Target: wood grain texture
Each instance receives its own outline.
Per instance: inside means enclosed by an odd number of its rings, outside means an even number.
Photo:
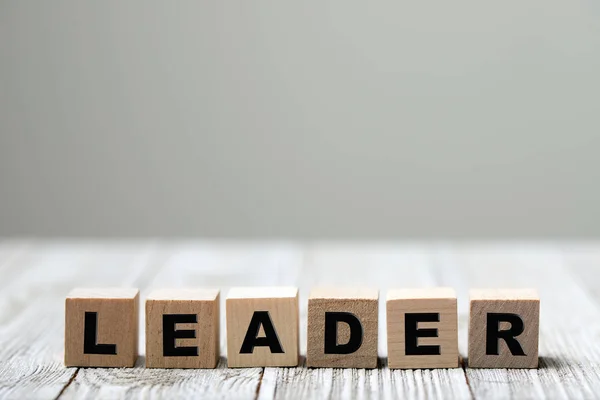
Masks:
[[[139,309],[139,290],[130,288],[75,288],[67,295],[65,303],[65,367],[134,367],[138,355]],[[93,332],[94,340],[86,345],[90,348],[85,352],[84,338],[86,328]]]
[[[307,347],[306,366],[311,367],[352,368],[376,368],[378,363],[378,314],[379,293],[377,289],[332,287],[330,288],[313,288],[308,299],[307,338]],[[341,353],[325,353],[326,323],[326,313],[347,313],[349,318],[357,323],[355,329],[361,329],[353,334],[359,339],[358,347],[347,354]],[[335,339],[331,342],[337,345],[346,345],[352,340],[350,322],[345,322],[335,322],[333,331],[327,333]]]
[[[459,364],[458,342],[457,299],[455,291],[450,288],[424,288],[420,289],[397,289],[388,291],[386,305],[387,312],[388,364],[390,368],[414,369],[419,368],[457,368]],[[414,354],[407,354],[408,350],[407,341],[409,337],[417,337],[413,345]],[[424,351],[423,346],[433,350],[437,354],[418,354],[419,351]],[[407,323],[409,316],[419,314],[418,318],[412,323]],[[425,316],[436,317],[431,321],[418,321],[419,317],[423,320]],[[418,337],[424,334],[422,330],[428,330],[432,337]],[[408,335],[407,330],[412,330],[412,334]]]
[[[435,252],[435,269],[443,284],[454,287],[458,293],[467,293],[471,287],[529,287],[538,289],[541,301],[540,317],[539,368],[527,370],[509,369],[465,369],[471,390],[476,398],[504,399],[509,398],[546,398],[557,399],[580,398],[595,398],[600,388],[600,349],[594,335],[600,332],[600,309],[588,292],[577,281],[570,271],[559,248],[555,244],[533,243],[489,243],[458,246],[440,245]],[[468,317],[468,296],[459,296],[459,313],[463,315],[459,320],[459,349],[463,355],[467,354]]]
[[[226,301],[227,339],[227,349],[228,367],[297,366],[299,354],[299,306],[298,289],[294,287],[238,287],[230,289]]]
[[[146,298],[149,292],[165,287],[174,288],[218,287],[226,293],[231,286],[250,285],[290,285],[296,282],[301,260],[301,253],[296,246],[276,243],[246,245],[233,243],[182,242],[172,245],[162,253],[156,269],[149,269],[147,282],[139,285],[142,289],[142,299]],[[74,399],[177,398],[215,398],[254,399],[260,387],[263,368],[229,369],[225,358],[221,359],[216,369],[150,369],[144,367],[145,357],[140,357],[134,369],[80,369],[76,377],[60,398]],[[226,345],[225,334],[221,332],[221,353],[225,354]],[[221,326],[225,326],[225,313],[220,313]],[[145,330],[140,335],[140,342],[145,342]],[[221,295],[221,310],[225,299]],[[257,269],[265,275],[257,274]],[[145,323],[145,314],[141,322]]]
[[[469,348],[468,352],[469,368],[538,368],[539,319],[540,301],[536,290],[530,289],[494,289],[480,290],[472,289],[470,293],[469,340]],[[494,315],[498,318],[495,323],[489,319]],[[495,333],[493,338],[488,338],[490,332]],[[495,348],[488,351],[489,345]]]
[[[45,242],[11,241],[0,244],[0,398],[134,398],[241,398],[245,399],[306,398],[499,398],[595,398],[600,390],[600,346],[596,343],[600,330],[600,243],[573,244],[549,243],[472,243],[457,245],[442,243],[313,243],[305,247],[292,243],[253,243],[185,242],[162,244],[147,242]],[[143,301],[149,290],[160,287],[218,287],[225,291],[232,286],[251,285],[283,285],[300,286],[301,350],[305,354],[308,289],[314,286],[356,286],[358,277],[361,285],[379,288],[383,296],[390,287],[450,286],[457,290],[459,314],[459,349],[463,356],[467,354],[468,312],[468,290],[473,287],[535,287],[541,297],[539,368],[531,370],[479,369],[463,368],[423,370],[391,370],[386,366],[387,343],[385,307],[379,309],[379,368],[371,370],[359,369],[266,368],[228,369],[223,358],[216,369],[203,370],[155,369],[144,368],[144,357],[139,358],[135,368],[125,369],[66,368],[63,364],[64,297],[75,286],[140,286]],[[222,332],[220,350],[224,353],[226,342]],[[142,329],[139,342],[144,343],[146,333]]]
[[[146,368],[215,368],[220,358],[220,291],[216,289],[189,289],[182,288],[156,290],[151,293],[146,300],[145,306],[146,310]],[[177,322],[170,325],[164,320],[165,314],[178,319],[184,316],[192,318],[193,323]],[[170,330],[171,343],[165,343],[165,329]],[[193,355],[187,355],[181,354],[181,350],[193,353]],[[165,354],[166,348],[170,349],[171,353]]]
[[[380,365],[378,369],[342,369],[320,368],[265,368],[258,399],[314,398],[319,399],[376,398],[393,399],[400,398],[467,399],[472,397],[463,369],[407,370],[389,370],[386,358],[387,344],[385,307],[379,307],[379,349]],[[431,247],[417,244],[402,244],[356,243],[315,244],[306,250],[302,272],[299,276],[299,285],[305,297],[312,286],[355,286],[358,278],[363,286],[378,288],[383,295],[390,287],[402,285],[410,287],[438,286],[440,282],[434,272]],[[303,301],[301,305],[301,343],[305,343],[306,338],[307,302]]]
[[[117,282],[125,286],[135,285],[141,271],[147,267],[156,250],[152,243],[118,244],[81,242],[77,243],[52,242],[48,243],[30,243],[26,249],[10,260],[7,270],[13,271],[6,278],[0,281],[2,306],[0,312],[0,398],[29,399],[52,399],[57,397],[78,371],[74,368],[66,368],[63,363],[64,345],[64,300],[67,293],[75,286],[101,285],[106,286]]]

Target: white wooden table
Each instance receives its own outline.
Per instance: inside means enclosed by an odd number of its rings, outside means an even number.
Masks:
[[[226,242],[192,241],[185,242],[133,241],[115,242],[2,240],[0,244],[0,398],[7,398],[159,398],[240,398],[244,399],[305,398],[592,398],[600,396],[600,243],[362,243]],[[144,356],[132,369],[92,369],[64,368],[63,361],[64,297],[71,288],[78,286],[133,286],[142,289],[142,302],[150,289],[161,287],[208,286],[221,288],[224,295],[232,285],[298,285],[301,290],[301,349],[305,352],[307,292],[317,284],[366,285],[381,288],[379,349],[382,367],[373,370],[285,368],[227,369],[225,358],[215,370],[160,370],[144,368]],[[440,285],[455,287],[459,297],[459,337],[461,355],[466,356],[468,289],[474,287],[537,287],[541,296],[540,368],[536,370],[470,370],[464,361],[461,368],[446,370],[390,370],[386,367],[385,294],[389,287],[423,287]],[[142,328],[140,342],[143,355],[144,332]],[[221,346],[225,355],[225,337],[221,338]]]

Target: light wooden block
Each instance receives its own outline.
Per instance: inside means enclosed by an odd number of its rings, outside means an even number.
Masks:
[[[469,334],[468,365],[472,368],[538,368],[539,314],[540,300],[536,290],[532,289],[490,289],[488,290],[470,290],[470,313]]]
[[[146,301],[146,368],[215,368],[219,359],[219,306],[220,298],[218,289],[162,289],[151,292]]]
[[[139,289],[115,288],[105,288],[103,289],[75,289],[66,297],[65,328],[65,365],[71,367],[133,367],[138,357],[139,295]]]
[[[421,289],[398,289],[388,291],[387,299],[388,368],[414,369],[437,368],[457,368],[459,364],[457,313],[457,299],[455,291],[450,288],[425,288]]]
[[[310,294],[308,304],[307,367],[359,368],[376,368],[378,359],[378,308],[379,292],[375,289],[325,288],[314,288]]]
[[[294,366],[298,366],[299,346],[299,318],[298,289],[289,287],[250,287],[246,288],[231,288],[226,301],[227,340],[228,362],[228,367]]]

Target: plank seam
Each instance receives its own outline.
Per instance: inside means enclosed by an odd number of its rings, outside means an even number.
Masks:
[[[73,383],[77,376],[81,368],[77,368],[69,380],[61,390],[55,398],[54,400],[58,400],[72,383]]]
[[[435,284],[439,286],[444,286],[445,282],[443,275],[440,270],[440,268],[443,268],[443,262],[439,261],[439,258],[434,258],[430,261],[429,268],[430,272],[434,279]],[[462,369],[465,380],[471,399],[476,399],[473,388],[472,388],[467,372],[467,359],[461,355],[459,355],[459,364]],[[438,255],[441,253],[443,254],[443,246],[441,251],[438,245],[436,251]],[[458,307],[457,312],[458,314]]]
[[[256,390],[254,400],[258,400],[260,392],[261,386],[265,371],[266,368],[262,368]]]
[[[465,378],[465,379],[471,398],[475,400],[475,396],[467,373],[467,361],[464,357],[460,357],[460,362]]]

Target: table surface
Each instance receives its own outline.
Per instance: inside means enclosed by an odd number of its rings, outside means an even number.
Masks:
[[[305,242],[141,241],[50,241],[4,240],[0,242],[0,398],[90,398],[167,397],[268,399],[285,398],[513,398],[592,398],[600,394],[600,279],[600,242],[474,242],[470,243],[368,242]],[[141,288],[142,302],[151,289],[162,287],[219,287],[224,295],[230,287],[243,285],[297,285],[301,295],[301,352],[305,354],[307,293],[315,285],[368,286],[379,288],[382,300],[388,288],[403,287],[451,286],[456,289],[459,299],[459,345],[462,356],[467,355],[468,289],[478,287],[536,287],[541,297],[540,368],[535,370],[469,369],[464,359],[461,368],[425,370],[389,370],[386,365],[385,306],[380,302],[380,368],[374,370],[346,369],[266,368],[227,369],[225,357],[214,370],[161,370],[144,368],[144,331],[140,331],[141,355],[135,368],[119,369],[85,368],[67,368],[63,366],[64,298],[72,288],[80,286],[116,286]],[[221,337],[221,348],[225,355],[225,337]]]

